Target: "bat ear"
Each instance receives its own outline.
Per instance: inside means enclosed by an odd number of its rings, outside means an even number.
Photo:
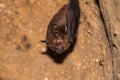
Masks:
[[[41,40],[41,42],[48,44],[50,44],[45,40]]]

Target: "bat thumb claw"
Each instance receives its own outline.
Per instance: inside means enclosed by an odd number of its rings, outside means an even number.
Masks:
[[[40,42],[44,43],[49,44],[46,40],[41,40]]]

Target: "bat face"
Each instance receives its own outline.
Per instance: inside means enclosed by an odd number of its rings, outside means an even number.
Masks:
[[[53,44],[51,45],[55,45],[53,47],[53,51],[55,51],[55,52],[60,54],[64,52],[65,48],[63,41],[63,40],[60,36],[59,38],[55,38],[53,41]],[[48,47],[50,47],[49,44]]]
[[[67,51],[68,46],[69,48],[70,43],[64,40],[67,38],[58,37],[60,38],[54,38],[52,42],[47,45],[50,49],[59,54],[63,53],[66,49]]]
[[[46,43],[48,48],[49,48],[53,51],[59,54],[60,54],[67,50],[71,44],[73,44],[76,38],[76,34],[78,29],[79,15],[79,7],[78,0],[70,0],[70,3],[66,5],[63,6],[57,13],[50,22],[47,30],[46,40],[45,43]]]
[[[55,45],[56,43],[55,49],[56,47],[55,51],[58,53],[63,53],[64,52],[64,48],[63,41],[61,38],[59,38],[55,40]]]

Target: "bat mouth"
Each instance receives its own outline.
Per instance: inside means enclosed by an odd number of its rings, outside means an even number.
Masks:
[[[64,47],[61,45],[57,46],[56,47],[56,51],[55,49],[56,53],[61,54],[64,52]]]

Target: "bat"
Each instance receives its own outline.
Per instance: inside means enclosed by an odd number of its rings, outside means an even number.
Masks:
[[[41,42],[45,42],[48,48],[52,50],[52,51],[57,53],[60,54],[64,53],[70,46],[70,45],[74,43],[76,38],[77,38],[77,33],[79,21],[80,13],[79,4],[78,0],[70,0],[68,4],[64,5],[56,14],[52,19],[49,24],[48,27],[47,31],[46,40]]]

